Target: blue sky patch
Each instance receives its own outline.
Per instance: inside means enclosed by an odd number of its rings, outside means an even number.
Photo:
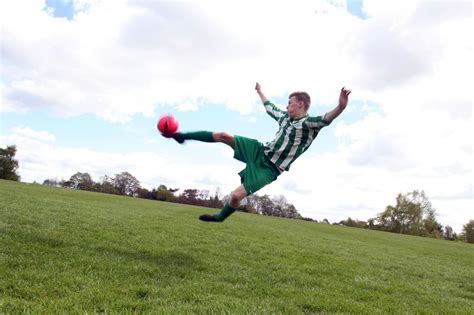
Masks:
[[[66,18],[71,21],[74,15],[74,5],[72,0],[46,0],[46,4],[45,9],[52,12],[54,17],[61,18]]]
[[[360,18],[361,19],[367,19],[368,17],[362,8],[363,6],[363,0],[346,0],[347,8],[348,12]]]

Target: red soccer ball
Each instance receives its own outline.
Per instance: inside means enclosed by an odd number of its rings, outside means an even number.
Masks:
[[[177,132],[179,125],[178,120],[172,115],[164,115],[159,119],[157,127],[160,132],[164,135],[169,135],[174,133]]]

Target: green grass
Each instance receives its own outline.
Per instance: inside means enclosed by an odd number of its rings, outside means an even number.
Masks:
[[[438,240],[239,213],[235,214],[222,224],[209,224],[197,220],[198,215],[210,211],[204,208],[95,193],[0,181],[0,313],[135,313],[263,313],[267,314],[282,313],[294,314],[315,313],[471,313],[474,309],[474,245]]]

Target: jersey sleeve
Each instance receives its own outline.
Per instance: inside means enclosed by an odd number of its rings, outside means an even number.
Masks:
[[[277,107],[272,103],[269,101],[265,101],[264,104],[265,109],[268,114],[269,115],[278,122],[280,118],[281,118],[287,113]]]
[[[305,122],[307,126],[311,129],[315,129],[319,130],[326,126],[330,125],[330,122],[326,120],[325,120],[323,116],[310,116]]]

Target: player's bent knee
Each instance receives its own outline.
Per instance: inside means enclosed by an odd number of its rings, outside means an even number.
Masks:
[[[230,202],[231,204],[235,204],[239,202],[239,200],[235,192],[232,192],[230,196]]]
[[[219,141],[220,142],[222,141],[225,134],[226,133],[220,132],[215,132],[214,134],[213,132],[213,137],[215,141]]]
[[[232,204],[236,204],[240,203],[240,201],[246,196],[243,196],[236,192],[232,192],[230,196],[231,198],[231,202]]]
[[[213,134],[213,136],[215,141],[221,142],[229,144],[233,143],[234,137],[231,135],[227,133],[223,132],[217,132]]]

